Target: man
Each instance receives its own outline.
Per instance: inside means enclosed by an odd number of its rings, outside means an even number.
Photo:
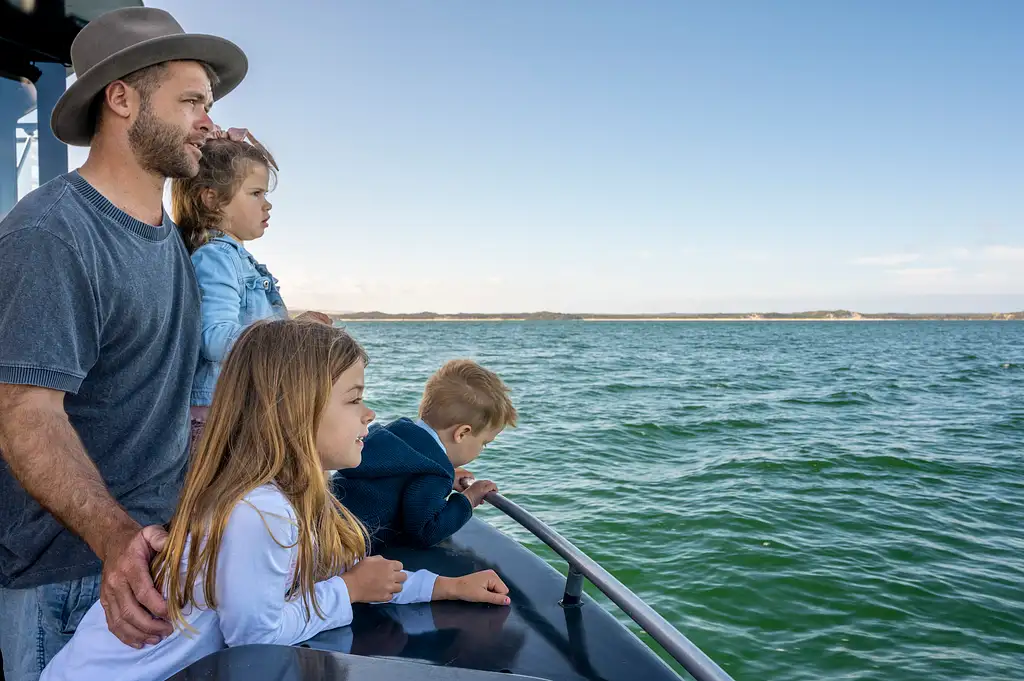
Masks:
[[[160,525],[170,519],[186,466],[189,394],[200,347],[199,293],[186,250],[161,204],[166,178],[195,176],[205,140],[217,131],[208,114],[211,103],[236,87],[247,73],[247,58],[236,45],[217,37],[185,33],[169,13],[151,8],[128,8],[105,14],[83,28],[71,48],[77,79],[56,105],[50,122],[56,136],[68,145],[91,146],[87,162],[77,171],[52,180],[22,200],[0,224],[0,528],[0,638],[6,681],[35,681],[45,665],[68,640],[83,615],[99,596],[111,630],[125,643],[140,647],[170,633],[163,600],[149,577],[148,563],[167,537]]]

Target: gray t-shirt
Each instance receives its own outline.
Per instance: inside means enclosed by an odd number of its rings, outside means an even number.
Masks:
[[[187,459],[190,389],[200,350],[200,298],[187,251],[168,216],[158,228],[136,220],[109,202],[75,171],[50,181],[22,200],[0,224],[0,383],[41,386],[66,392],[64,404],[68,417],[115,499],[142,525],[169,522],[180,491]],[[69,580],[100,573],[101,563],[88,546],[34,501],[13,477],[6,463],[0,463],[0,587],[21,588]]]

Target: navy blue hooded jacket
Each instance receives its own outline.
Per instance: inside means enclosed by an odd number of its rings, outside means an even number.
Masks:
[[[453,493],[454,467],[441,447],[431,434],[409,419],[401,418],[385,426],[373,425],[365,439],[359,467],[338,472],[332,480],[332,491],[339,500],[364,523],[372,538],[371,553],[387,545],[406,544],[421,547],[433,546],[449,537],[469,521],[473,512],[471,502],[461,493]]]

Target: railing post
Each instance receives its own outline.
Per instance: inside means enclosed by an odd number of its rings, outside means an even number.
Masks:
[[[573,565],[569,563],[569,569],[566,581],[566,585],[563,597],[560,603],[563,607],[578,607],[582,605],[582,598],[584,575]]]

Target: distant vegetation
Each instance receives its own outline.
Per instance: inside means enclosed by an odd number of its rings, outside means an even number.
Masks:
[[[1024,311],[1007,313],[958,313],[936,314],[888,313],[860,313],[847,310],[818,310],[805,312],[707,313],[621,314],[572,314],[548,312],[486,314],[482,313],[465,313],[445,314],[426,311],[407,314],[393,314],[376,311],[364,312],[328,313],[336,321],[571,321],[644,320],[747,320],[751,321],[820,320],[852,321],[867,320],[989,321],[994,320],[1024,320]],[[299,314],[302,310],[296,310],[293,314]]]

